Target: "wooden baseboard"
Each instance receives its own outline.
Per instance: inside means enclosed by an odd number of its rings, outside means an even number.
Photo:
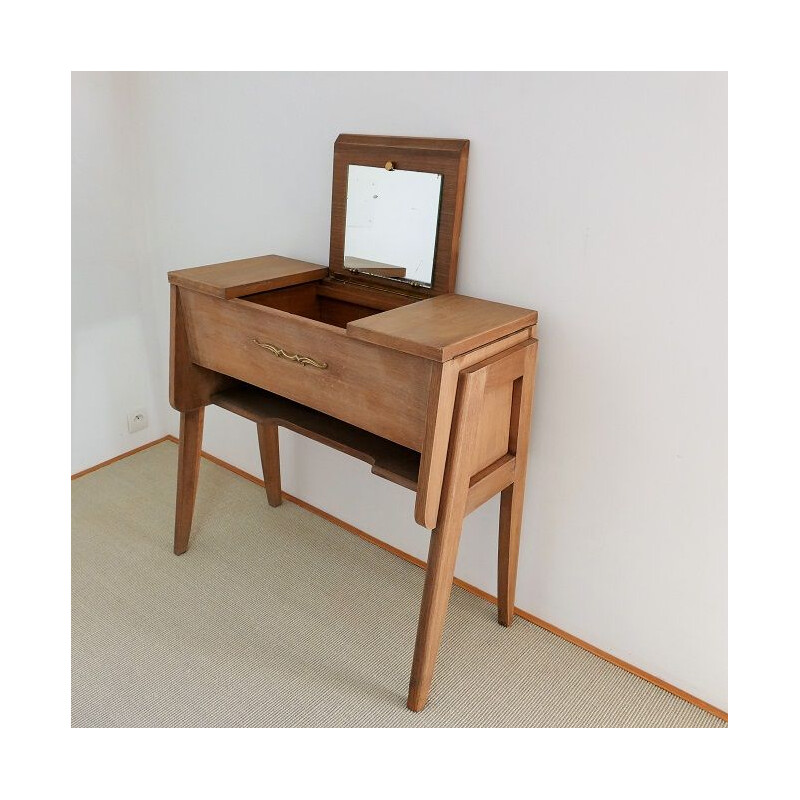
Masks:
[[[635,675],[726,722],[728,721],[728,713],[631,664],[620,659],[522,609],[515,607],[516,615],[562,638],[604,660]],[[314,514],[410,563],[424,569],[426,562],[386,543],[348,523],[286,492],[282,492],[283,497],[290,502]],[[264,481],[202,450],[202,457],[262,487],[265,487]],[[151,443],[135,449],[72,476],[74,479],[128,456],[165,441],[178,442],[178,438],[168,435]],[[496,597],[456,577],[454,583],[469,592],[494,604],[498,601]]]
[[[71,475],[71,479],[74,480],[125,458],[166,441],[178,442],[175,436],[167,435],[158,439],[123,453],[113,458]]]

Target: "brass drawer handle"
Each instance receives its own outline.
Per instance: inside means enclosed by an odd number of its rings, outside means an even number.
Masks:
[[[309,357],[296,354],[291,354],[282,349],[268,343],[262,342],[257,339],[251,340],[258,346],[271,352],[277,357],[296,362],[303,366],[311,366],[320,369],[327,369],[329,365],[325,362],[320,363]]]

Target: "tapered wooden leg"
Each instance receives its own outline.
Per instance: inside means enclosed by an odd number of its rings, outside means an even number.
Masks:
[[[527,466],[527,459],[538,347],[538,342],[526,349],[523,375],[515,381],[513,388],[509,444],[509,452],[516,456],[515,482],[501,492],[499,524],[498,567],[498,620],[501,625],[508,627],[512,624],[515,611],[515,597],[523,506]]]
[[[450,595],[462,525],[462,520],[455,520],[448,526],[442,526],[432,531],[429,551],[426,578],[418,626],[414,657],[407,701],[407,707],[413,711],[421,711],[427,703]]]
[[[474,434],[479,418],[485,385],[485,373],[477,373],[460,377],[453,433],[443,485],[443,501],[437,526],[431,535],[425,585],[423,593],[407,702],[407,707],[413,711],[421,711],[427,703],[450,595],[470,480],[469,468],[471,459],[470,440]]]
[[[515,597],[524,489],[524,482],[516,482],[502,491],[500,505],[498,564],[498,619],[501,625],[508,627],[513,623],[515,604]]]
[[[174,553],[179,555],[185,552],[188,548],[198,480],[204,417],[204,407],[181,413],[180,426],[178,473],[174,542]]]
[[[282,502],[278,426],[274,423],[257,423],[258,437],[263,473],[269,505],[273,507],[280,506]]]

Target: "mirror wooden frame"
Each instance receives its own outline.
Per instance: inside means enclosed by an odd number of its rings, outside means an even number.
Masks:
[[[334,152],[329,269],[333,274],[349,281],[371,286],[381,286],[410,295],[429,296],[453,292],[455,286],[469,147],[469,140],[376,136],[340,134],[335,141]],[[348,171],[350,164],[383,168],[387,162],[392,162],[394,169],[434,173],[442,175],[442,189],[433,266],[432,283],[430,287],[414,284],[401,279],[394,279],[352,272],[344,267]]]

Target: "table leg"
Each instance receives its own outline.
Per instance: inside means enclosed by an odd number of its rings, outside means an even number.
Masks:
[[[520,484],[516,481],[501,492],[500,511],[498,561],[498,620],[503,626],[510,627],[515,613],[515,591],[517,575],[524,488],[524,484]]]
[[[460,378],[453,437],[449,452],[443,487],[443,503],[437,527],[431,534],[426,579],[421,607],[407,703],[407,707],[414,711],[421,711],[427,703],[451,590],[470,482],[471,441],[478,423],[482,405],[486,376],[483,371]]]
[[[199,471],[204,417],[204,408],[202,407],[181,413],[179,447],[177,491],[174,542],[174,553],[179,555],[185,552],[188,547],[196,495]]]
[[[257,423],[259,445],[262,467],[268,501],[270,506],[275,507],[280,506],[282,502],[279,445],[278,425],[273,423]]]

